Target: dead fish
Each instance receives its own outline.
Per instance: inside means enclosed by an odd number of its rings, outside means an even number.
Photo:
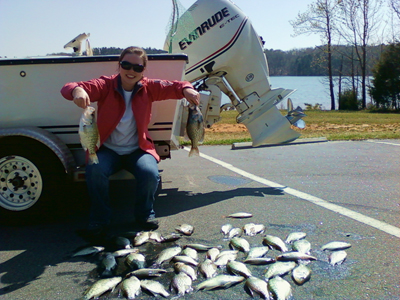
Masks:
[[[182,225],[177,225],[179,226],[175,228],[175,230],[187,236],[188,236],[192,235],[194,231],[194,227],[192,225],[188,224],[180,224]]]
[[[270,235],[266,235],[263,239],[263,244],[266,245],[270,246],[272,248],[279,250],[283,252],[287,252],[288,250],[285,244],[279,237]]]
[[[289,272],[296,267],[296,263],[292,261],[288,261],[290,262],[276,262],[270,265],[267,270],[265,274],[265,279],[267,280],[272,277],[276,276],[280,276],[285,274]]]
[[[127,238],[121,236],[117,236],[112,239],[113,243],[119,248],[126,249],[131,249],[132,247],[131,241]]]
[[[258,258],[262,257],[268,253],[269,249],[269,247],[265,246],[261,246],[259,247],[255,247],[251,248],[247,255],[247,259],[252,258]]]
[[[227,270],[233,274],[243,276],[247,278],[252,276],[251,272],[246,266],[244,263],[236,261],[229,261],[226,266],[227,266]]]
[[[211,290],[215,288],[227,288],[233,285],[241,282],[245,280],[245,277],[240,276],[224,275],[218,275],[214,277],[209,279],[208,279],[197,285],[196,290]]]
[[[302,264],[298,265],[300,266],[295,267],[292,271],[292,277],[295,282],[300,285],[304,283],[310,279],[311,275],[311,271],[306,265]]]
[[[115,251],[112,253],[114,257],[120,257],[125,256],[132,253],[138,253],[139,251],[139,249],[137,248],[133,248],[129,249],[123,249]]]
[[[259,295],[264,299],[270,299],[269,294],[268,288],[267,286],[267,282],[263,280],[253,276],[246,279],[245,284],[248,288],[252,297],[254,298],[253,292],[257,293]]]
[[[214,262],[216,266],[221,267],[226,266],[226,265],[228,262],[236,259],[239,251],[235,250],[233,251],[222,251],[216,258],[215,262]]]
[[[126,277],[133,276],[134,276],[138,278],[159,277],[163,274],[167,273],[167,271],[163,269],[144,268],[143,268],[131,272],[126,275]]]
[[[337,241],[333,241],[333,242],[328,243],[322,246],[321,249],[322,250],[329,250],[334,251],[339,250],[343,250],[351,247],[351,244],[346,242]]]
[[[182,254],[187,256],[197,261],[198,261],[198,253],[195,249],[188,247],[184,249],[183,248]]]
[[[98,253],[104,250],[105,248],[101,246],[88,246],[90,247],[86,247],[74,253],[71,257],[82,256],[84,256]]]
[[[268,288],[270,292],[274,295],[276,300],[286,300],[290,298],[292,294],[291,287],[290,283],[278,276],[276,276],[268,281]]]
[[[245,212],[238,212],[236,213],[231,214],[227,216],[225,217],[227,218],[248,218],[253,217],[253,214]]]
[[[216,257],[220,254],[220,250],[217,248],[212,248],[208,250],[206,254],[206,258],[210,259],[211,261],[215,261]]]
[[[164,262],[171,259],[175,256],[182,252],[182,248],[178,246],[174,246],[176,247],[172,247],[165,249],[158,254],[154,264],[154,266],[158,266],[162,264]]]
[[[115,288],[115,286],[119,284],[122,280],[122,277],[111,277],[113,278],[101,279],[96,282],[88,289],[84,292],[84,296],[83,299],[88,300],[94,298],[96,298],[100,296],[106,292]]]
[[[201,263],[199,264],[198,268],[201,274],[203,274],[205,278],[211,278],[217,275],[217,267],[212,260],[208,259],[206,259]]]
[[[329,262],[332,266],[342,264],[347,257],[347,252],[343,250],[338,250],[340,251],[335,251],[330,254],[329,258]]]
[[[140,281],[137,277],[133,276],[130,277],[125,279],[124,279],[121,284],[121,289],[123,293],[127,299],[133,299],[140,294]]]
[[[234,248],[235,248],[241,251],[246,253],[250,251],[250,245],[248,241],[246,239],[238,237],[235,237],[231,239],[229,244]]]
[[[234,237],[238,237],[242,236],[243,232],[244,231],[240,228],[237,227],[233,228],[229,231],[229,232],[227,236],[228,239],[230,239]]]
[[[259,258],[246,258],[244,261],[244,263],[248,264],[257,265],[263,265],[270,264],[276,262],[276,259],[268,257],[261,257]]]
[[[233,225],[228,223],[229,224],[222,225],[221,229],[221,233],[225,236],[228,235],[229,231],[233,228]]]
[[[194,249],[198,251],[206,251],[212,248],[222,249],[221,248],[223,247],[221,246],[204,245],[202,244],[188,244],[183,247],[189,247]]]
[[[139,253],[130,253],[125,259],[126,264],[133,269],[141,269],[145,267],[145,263],[146,263],[144,255]]]
[[[317,258],[313,256],[301,252],[293,251],[291,252],[286,252],[276,257],[276,260],[281,261],[289,261],[308,260],[317,260]]]
[[[150,232],[146,231],[145,231],[138,232],[133,241],[133,245],[135,246],[139,246],[144,244],[145,243],[149,241],[150,237]]]
[[[285,243],[289,244],[295,241],[305,238],[307,234],[303,232],[292,232],[294,233],[290,233],[287,237],[285,241]]]
[[[171,234],[166,235],[162,237],[162,241],[161,241],[162,243],[167,242],[172,242],[177,240],[181,238],[182,236],[179,234],[175,233],[171,233]]]
[[[176,290],[178,296],[182,296],[193,291],[192,284],[192,278],[185,273],[181,272],[173,276],[171,283],[171,289],[175,289],[175,292]]]
[[[88,164],[99,164],[98,158],[96,152],[100,145],[100,137],[96,121],[95,111],[95,107],[87,106],[84,110],[81,116],[79,124],[79,131],[78,131],[80,139],[81,144],[84,150],[88,152]]]
[[[263,233],[265,230],[265,225],[261,224],[249,223],[247,224],[245,224],[243,228],[244,233],[249,236],[254,236],[258,234]]]
[[[150,231],[149,234],[149,239],[157,242],[160,243],[164,241],[164,239],[160,232],[154,231]]]
[[[152,294],[153,296],[157,296],[157,294],[161,295],[164,297],[168,297],[170,294],[168,292],[161,283],[158,282],[153,280],[141,280],[140,283],[142,288],[146,290]]]
[[[112,253],[107,253],[101,261],[100,266],[101,269],[103,270],[100,276],[103,277],[110,277],[113,275],[113,271],[117,265],[116,259]]]
[[[197,266],[198,264],[198,262],[192,258],[188,256],[184,255],[177,255],[173,257],[173,261],[177,262],[181,262],[187,264],[194,265],[192,266]]]
[[[205,130],[203,117],[200,108],[197,106],[189,105],[189,111],[187,123],[186,128],[186,132],[191,142],[191,149],[189,153],[189,157],[193,155],[199,155],[199,151],[198,146],[200,142],[204,139]]]
[[[302,240],[298,240],[293,243],[292,248],[295,251],[301,252],[306,254],[310,254],[311,248],[311,243],[308,241],[304,239],[300,239]]]
[[[197,277],[196,272],[191,266],[184,264],[186,263],[181,262],[178,262],[174,263],[174,269],[177,273],[182,272],[187,274],[193,281],[197,280]]]

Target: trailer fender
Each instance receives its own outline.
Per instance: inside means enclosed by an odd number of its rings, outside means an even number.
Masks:
[[[76,166],[75,161],[71,152],[69,148],[65,144],[62,140],[52,133],[44,129],[38,127],[30,126],[24,126],[26,127],[21,127],[0,129],[0,138],[5,137],[18,136],[30,138],[40,142],[45,145],[52,150],[61,162],[64,168],[66,173],[70,174],[74,170]]]

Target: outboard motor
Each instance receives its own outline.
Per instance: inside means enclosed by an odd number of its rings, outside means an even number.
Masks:
[[[170,52],[177,53],[182,52],[187,54],[189,58],[189,63],[185,73],[185,79],[193,83],[198,82],[201,89],[209,92],[211,96],[201,100],[203,113],[208,128],[218,120],[220,101],[221,97],[217,93],[225,92],[238,112],[237,122],[246,126],[252,138],[252,145],[256,147],[261,145],[283,143],[295,140],[301,135],[292,129],[291,125],[304,125],[300,120],[305,114],[292,109],[285,118],[275,106],[291,94],[294,90],[279,88],[272,89],[269,82],[269,71],[266,57],[263,50],[263,40],[255,31],[249,19],[231,0],[199,0],[180,16],[175,0],[174,15],[177,19],[172,21],[169,33],[165,42],[164,49]]]

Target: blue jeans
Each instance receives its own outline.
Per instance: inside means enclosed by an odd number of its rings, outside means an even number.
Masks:
[[[95,224],[108,225],[111,219],[111,213],[109,191],[109,176],[124,168],[135,176],[137,187],[136,203],[134,211],[134,216],[135,220],[140,221],[155,217],[153,206],[160,178],[156,159],[150,154],[140,149],[128,155],[120,155],[103,145],[97,152],[99,164],[86,165],[86,178],[88,191],[91,202],[90,223]]]

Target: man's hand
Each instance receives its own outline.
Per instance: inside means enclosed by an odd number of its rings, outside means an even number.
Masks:
[[[84,109],[88,106],[90,105],[90,99],[87,93],[84,89],[80,87],[76,87],[73,91],[72,94],[74,98],[73,97],[73,102],[79,107],[83,108]]]
[[[191,88],[185,88],[183,91],[184,96],[187,100],[190,103],[197,106],[200,104],[200,94],[195,90]]]

